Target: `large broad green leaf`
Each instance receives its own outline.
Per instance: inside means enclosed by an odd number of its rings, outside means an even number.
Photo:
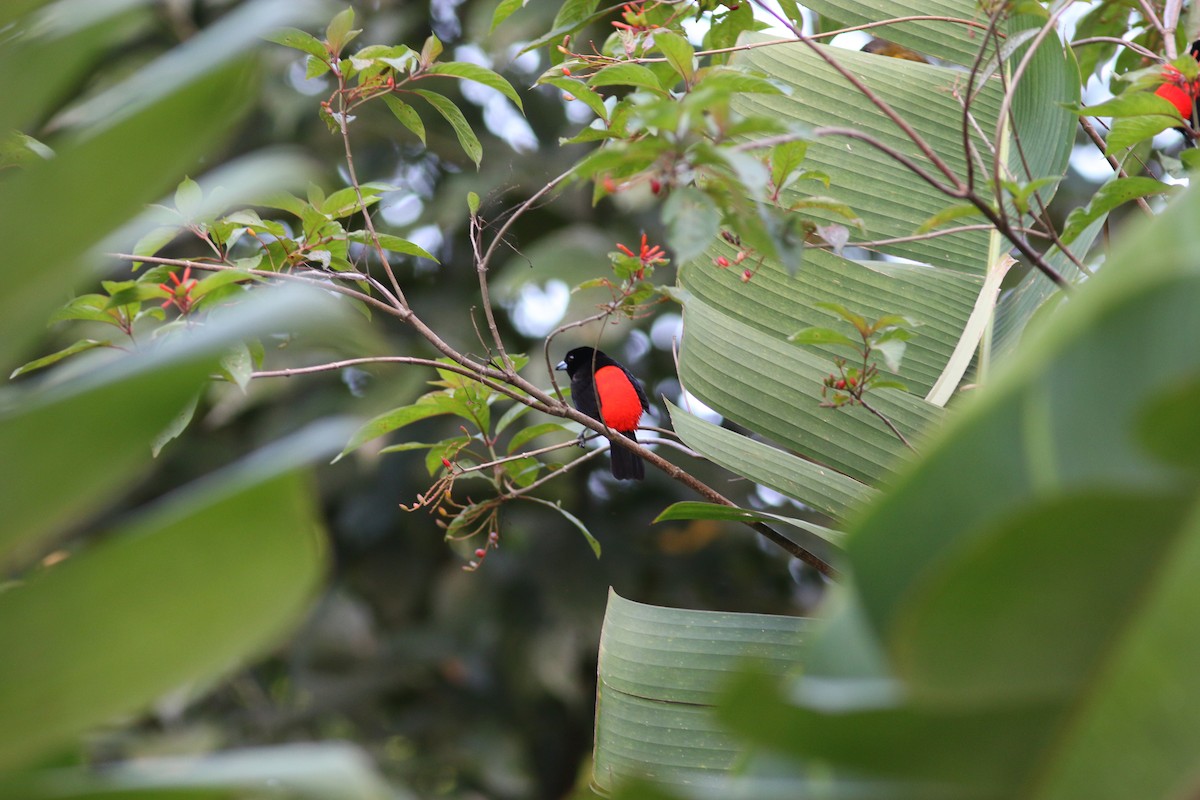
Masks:
[[[703,420],[667,402],[674,430],[685,444],[716,463],[764,486],[834,517],[841,517],[867,500],[873,493],[869,487],[835,471]]]
[[[822,381],[833,365],[822,356],[770,336],[716,310],[703,301],[685,296],[684,336],[680,364],[680,379],[686,388],[724,416],[811,459],[873,486],[882,483],[897,464],[911,453],[881,420],[860,408],[836,410],[820,407]],[[944,411],[909,394],[892,390],[875,392],[871,402],[911,441],[942,418]]]
[[[750,280],[713,264],[734,262],[735,250],[725,240],[711,244],[705,263],[693,262],[681,269],[680,283],[689,294],[681,372],[690,391],[726,416],[814,461],[872,485],[886,479],[900,451],[863,433],[857,413],[837,414],[818,408],[821,380],[831,369],[798,365],[796,353],[781,342],[804,326],[829,326],[829,317],[814,304],[834,301],[868,318],[900,313],[920,323],[897,376],[916,394],[924,396],[943,376],[984,288],[981,277],[1002,251],[984,230],[878,247],[884,253],[918,260],[928,266],[851,262],[822,251],[809,250],[795,275],[769,262],[755,268]],[[907,135],[806,44],[788,43],[744,51],[738,61],[792,87],[788,94],[741,95],[735,104],[743,113],[767,115],[796,129],[829,128],[864,130],[934,174],[938,171]],[[1009,124],[998,126],[1002,85],[994,70],[972,102],[969,129],[991,136],[1003,127],[1008,134],[1001,147],[1018,183],[1064,173],[1075,121],[1057,105],[1076,97],[1078,84],[1073,61],[1055,34],[1046,37],[1022,75]],[[831,175],[833,185],[825,193],[853,208],[863,219],[868,239],[904,237],[951,204],[949,198],[884,153],[860,141],[831,135],[810,143],[804,166]],[[963,71],[826,47],[823,52],[843,64],[905,118],[959,177],[967,174],[963,148]],[[1048,293],[1038,285],[1022,294],[1005,318],[1004,341],[1008,345]],[[943,379],[939,405],[950,395],[984,326],[976,324],[950,378]],[[903,4],[883,2],[864,12],[876,19],[915,13]],[[980,43],[961,26],[949,28],[974,50]],[[919,403],[904,406],[927,420],[937,416]],[[817,351],[828,358],[853,355],[829,345]],[[1013,19],[1011,32],[1037,24],[1038,19]],[[882,391],[878,401],[907,403],[909,398]],[[884,414],[908,434],[893,408]],[[1021,59],[1032,33],[1010,58]],[[991,152],[981,140],[972,144],[982,153]],[[755,45],[769,40],[749,34]],[[909,419],[914,431],[925,424]]]
[[[636,777],[662,784],[681,786],[719,780],[731,766],[739,749],[735,740],[718,725],[711,708],[725,675],[736,666],[751,661],[770,674],[783,675],[793,671],[809,621],[799,618],[670,609],[635,603],[611,592],[600,644],[599,680],[593,784],[603,791],[610,791],[616,782]]]
[[[293,328],[298,318],[308,327],[347,321],[341,305],[316,291],[297,289],[259,295],[220,317],[220,322],[188,330],[155,350],[117,362],[97,364],[90,373],[60,385],[17,393],[9,398],[9,408],[0,413],[0,452],[4,453],[6,477],[0,484],[0,514],[7,522],[0,530],[0,565],[23,561],[41,546],[41,540],[77,523],[107,504],[151,464],[151,443],[200,389],[228,349],[245,338]]]
[[[899,375],[913,393],[925,395],[948,361],[983,282],[978,276],[903,263],[849,261],[827,252],[813,250],[806,254],[804,265],[794,276],[769,263],[763,265],[749,282],[743,282],[736,270],[719,268],[709,259],[688,264],[680,271],[680,285],[722,314],[782,341],[805,327],[835,327],[842,323],[829,312],[816,306],[819,302],[836,303],[872,320],[891,313],[906,316],[914,322],[914,337],[908,344]],[[831,360],[835,355],[850,359],[855,353],[843,347],[806,348]],[[734,248],[722,241],[710,246],[711,256],[733,259]],[[854,335],[848,325],[845,332]]]
[[[6,687],[0,695],[0,771],[25,764],[93,726],[144,708],[160,695],[188,681],[210,679],[230,670],[249,654],[260,652],[296,620],[325,570],[326,551],[313,494],[297,467],[335,449],[348,431],[341,425],[328,425],[296,436],[171,496],[113,530],[103,541],[34,574],[0,595],[0,685]]]
[[[737,62],[763,72],[792,87],[790,94],[739,96],[733,107],[809,128],[850,128],[863,130],[929,169],[935,169],[910,139],[881,111],[868,103],[858,91],[806,45],[790,43],[746,51]],[[861,141],[831,135],[812,142],[803,166],[830,174],[831,186],[818,192],[847,204],[863,220],[868,240],[911,236],[922,223],[955,202],[882,152]],[[958,175],[965,175],[965,160],[962,153],[962,108],[954,92],[963,82],[962,71],[818,45],[849,69],[894,108],[907,113],[910,123]],[[937,266],[982,274],[987,250],[987,231],[976,231],[880,247],[881,251]],[[982,90],[973,109],[983,131],[993,131],[999,107],[1000,85],[993,81]],[[745,39],[758,43],[768,38],[755,33]],[[825,221],[840,224],[845,221],[830,213]],[[785,192],[785,202],[800,197],[794,192]]]
[[[983,31],[952,20],[967,21],[986,26],[987,19],[974,0],[876,0],[872,2],[860,2],[856,0],[807,0],[802,4],[812,11],[848,27],[910,16],[941,16],[948,20],[921,20],[896,23],[870,29],[873,35],[908,47],[926,55],[960,65],[969,65],[974,60]]]
[[[1117,250],[1099,276],[1083,285],[962,414],[928,444],[928,454],[863,516],[848,544],[859,608],[885,650],[896,680],[894,691],[882,695],[861,681],[829,694],[819,681],[789,689],[789,704],[761,685],[743,684],[732,696],[726,719],[761,744],[880,779],[934,779],[954,788],[953,796],[1053,798],[1171,797],[1191,792],[1200,751],[1199,643],[1190,631],[1200,613],[1200,503],[1198,499],[1200,356],[1190,344],[1199,333],[1200,273],[1195,227],[1187,224],[1200,210],[1200,193],[1193,190]],[[751,726],[745,709],[761,702],[779,716],[769,736],[761,713]],[[828,708],[831,696],[858,707],[849,714]],[[907,729],[922,747],[907,750],[897,732]],[[964,753],[964,739],[978,746]]]

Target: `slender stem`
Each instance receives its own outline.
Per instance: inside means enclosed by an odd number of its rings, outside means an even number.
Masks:
[[[1079,121],[1084,132],[1098,149],[1119,177],[1129,177],[1128,173],[1117,159],[1106,152],[1106,143],[1086,116],[1080,116]],[[1142,197],[1137,197],[1136,202],[1143,212],[1149,216],[1154,216],[1153,211],[1146,200]]]
[[[338,79],[339,90],[337,94],[340,112],[336,115],[343,144],[348,176],[353,187],[369,234],[378,256],[391,284],[394,301],[398,309],[408,309],[408,303],[391,266],[374,225],[373,220],[362,193],[360,182],[357,176],[349,134],[348,123],[349,112],[346,106],[345,97],[346,84],[344,76],[335,61],[331,66]]]

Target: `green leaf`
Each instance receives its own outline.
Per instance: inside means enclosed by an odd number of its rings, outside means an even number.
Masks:
[[[189,177],[185,177],[176,190],[174,200],[176,208],[185,219],[193,220],[200,208],[203,200],[203,196],[199,184]]]
[[[1113,209],[1133,199],[1161,194],[1178,192],[1179,188],[1149,177],[1133,176],[1111,180],[1099,188],[1086,207],[1073,209],[1067,218],[1061,237],[1064,243],[1070,244],[1091,224],[1105,215]]]
[[[957,203],[946,207],[924,221],[915,229],[914,233],[921,234],[934,230],[949,222],[965,218],[981,216],[982,212],[973,203]]]
[[[287,27],[267,34],[263,37],[269,41],[307,53],[317,59],[325,62],[329,57],[329,53],[321,42],[307,32],[294,28]]]
[[[857,349],[862,346],[861,340],[857,341],[837,331],[827,328],[811,327],[802,330],[788,337],[789,341],[802,345],[842,345]]]
[[[476,64],[465,62],[444,62],[431,65],[426,71],[426,74],[451,76],[469,80],[499,91],[523,112],[523,105],[519,96],[509,81],[490,69]]]
[[[340,53],[346,44],[350,42],[360,31],[353,30],[355,18],[355,13],[352,6],[348,6],[333,17],[326,29],[326,38],[333,53]]]
[[[524,7],[527,0],[502,0],[497,6],[493,13],[491,24],[489,29],[489,33],[494,33],[497,27],[516,11]]]
[[[1080,116],[1126,118],[1145,116],[1164,116],[1178,125],[1181,117],[1171,102],[1151,92],[1127,92],[1097,105],[1082,107],[1074,112]]]
[[[204,682],[220,676],[272,644],[299,619],[325,570],[326,546],[316,522],[320,515],[308,483],[295,473],[298,466],[316,457],[342,434],[328,427],[303,433],[177,493],[109,534],[98,543],[0,593],[0,682],[24,688],[0,706],[0,769],[12,770],[63,746],[78,734],[117,717],[143,711],[166,692],[188,682]]]
[[[772,146],[770,158],[771,166],[771,179],[774,186],[778,189],[783,189],[790,183],[789,179],[804,160],[808,147],[808,143],[804,141],[789,141]]]
[[[0,362],[14,364],[41,330],[41,324],[78,277],[90,272],[81,254],[176,186],[179,180],[238,118],[245,105],[245,94],[228,90],[245,78],[242,61],[265,33],[305,15],[303,5],[277,0],[255,0],[242,4],[189,40],[188,45],[170,52],[58,117],[58,124],[72,128],[77,135],[64,138],[53,160],[36,162],[0,183],[0,240],[5,241],[6,257],[0,263],[0,279],[5,287],[0,316],[12,325],[0,340]],[[30,85],[41,95],[59,62],[72,62],[72,56],[33,41],[6,49],[0,57],[0,85],[10,86],[5,96],[6,111],[20,102],[21,86]],[[44,228],[43,210],[51,206],[73,221],[50,237],[29,235]],[[77,45],[83,55],[94,52],[96,32],[89,28]],[[4,80],[4,76],[29,74],[40,74],[40,81]],[[104,191],[75,191],[80,186],[104,187]],[[28,270],[29,263],[39,263],[39,270]]]
[[[198,391],[231,345],[262,332],[295,327],[297,318],[309,326],[347,322],[322,294],[309,290],[270,293],[241,304],[222,319],[222,325],[194,328],[145,353],[130,356],[65,383],[12,397],[0,417],[0,450],[11,473],[0,485],[0,513],[7,522],[0,530],[0,563],[23,562],[38,551],[40,541],[107,505],[150,465],[151,443]],[[61,451],[46,442],[65,442],[71,454],[71,470],[64,470]]]
[[[672,191],[662,208],[662,218],[668,229],[667,243],[674,252],[677,263],[685,263],[701,256],[708,244],[717,234],[720,222],[720,212],[710,198],[700,190],[688,186]]]
[[[556,77],[552,75],[540,78],[539,83],[554,86],[585,105],[602,120],[608,122],[608,111],[601,96],[582,82],[574,79],[560,76]]]
[[[910,451],[873,415],[853,411],[836,411],[820,407],[821,388],[830,368],[827,360],[724,315],[695,297],[686,299],[680,377],[684,387],[725,417],[850,477],[869,484],[883,483],[893,470],[912,457]],[[941,419],[941,410],[907,394],[885,393],[872,403],[910,439]]]
[[[514,435],[507,446],[507,453],[513,453],[532,440],[549,433],[566,432],[566,427],[559,423],[550,422],[536,425],[523,429]]]
[[[736,739],[721,728],[711,708],[725,679],[750,659],[775,675],[789,674],[797,668],[809,621],[802,618],[661,608],[625,600],[611,590],[601,637],[593,775],[593,783],[606,793],[625,778],[650,776],[656,784],[682,789],[718,778],[736,763],[740,749]]]
[[[423,396],[416,403],[388,411],[373,418],[359,428],[350,439],[342,451],[332,462],[335,463],[346,455],[359,448],[362,444],[418,421],[429,417],[455,413],[446,395],[439,393]]]
[[[82,339],[69,346],[52,354],[31,361],[16,369],[9,375],[10,379],[17,377],[54,364],[65,358],[98,347],[108,347],[112,346],[111,340]]]
[[[1180,120],[1178,116],[1172,118],[1160,115],[1148,116],[1114,120],[1106,142],[1105,154],[1114,155],[1127,148],[1151,138],[1161,132],[1179,126]]]
[[[873,491],[867,486],[833,470],[756,440],[705,421],[680,409],[668,401],[667,407],[675,430],[685,444],[721,466],[764,486],[836,518],[845,517],[873,496]]]
[[[647,89],[659,95],[665,95],[666,91],[656,75],[649,69],[638,64],[628,63],[618,63],[603,67],[588,79],[587,84],[592,87],[617,86],[629,86]]]
[[[197,392],[185,406],[175,415],[167,426],[156,435],[151,445],[151,453],[154,458],[158,458],[165,446],[178,437],[186,430],[193,418],[202,393]]]
[[[693,47],[683,36],[663,28],[654,31],[654,47],[662,52],[671,66],[680,76],[686,84],[690,85],[695,77],[695,56]]]
[[[388,94],[383,97],[385,103],[401,123],[410,131],[418,137],[422,144],[426,142],[424,125],[418,113],[409,105],[394,95]]]
[[[548,507],[556,511],[582,534],[598,560],[601,556],[601,545],[590,532],[582,521],[564,509],[560,504],[551,502],[526,494],[522,499]]]
[[[749,522],[780,523],[798,529],[804,533],[798,536],[789,531],[782,534],[806,549],[824,558],[831,557],[835,547],[839,547],[843,538],[842,532],[802,519],[779,514],[719,504],[693,501],[681,501],[673,504],[661,512],[652,522],[657,523],[667,521],[701,519],[745,523]]]
[[[478,168],[482,157],[482,147],[477,137],[459,108],[451,101],[443,96],[426,90],[415,89],[414,92],[422,97],[434,107],[453,128],[461,147]]]

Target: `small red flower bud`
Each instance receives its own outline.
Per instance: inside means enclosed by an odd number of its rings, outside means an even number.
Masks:
[[[479,548],[475,550],[475,554],[476,558],[482,559],[486,556],[487,552],[484,548]]]
[[[741,277],[742,282],[749,282],[753,276],[753,274],[750,269],[745,269],[742,274]]]
[[[845,389],[847,384],[846,380],[842,379],[837,379],[834,384],[834,388],[841,390]]]
[[[491,531],[488,536],[488,540],[490,544],[494,545],[498,542],[499,536],[497,531]]]
[[[612,178],[606,176],[603,181],[603,187],[607,193],[615,193],[617,189],[616,185]]]
[[[443,465],[447,469],[452,469],[452,463],[447,459],[443,457],[441,460]]]
[[[656,179],[651,179],[650,186],[652,193],[656,195],[660,194],[662,189],[662,185],[660,181]]]
[[[721,268],[725,268],[730,266],[730,262],[725,256],[720,256],[715,260],[715,264]]]
[[[569,68],[565,66],[563,67],[562,68],[562,74],[565,76],[571,76],[571,72]]]

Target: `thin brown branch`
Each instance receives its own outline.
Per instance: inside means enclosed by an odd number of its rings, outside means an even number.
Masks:
[[[1124,47],[1131,49],[1146,58],[1155,61],[1161,60],[1160,55],[1134,42],[1116,37],[1102,36],[1093,36],[1074,40],[1069,43],[1072,48],[1084,46],[1091,44],[1102,43],[1109,43]]]
[[[353,366],[372,364],[398,364],[420,366],[446,370],[478,381],[484,385],[513,399],[528,405],[535,410],[545,412],[549,411],[543,404],[531,401],[524,394],[501,382],[478,374],[477,370],[454,363],[417,357],[399,356],[374,356],[353,358],[304,367],[300,367],[257,371],[251,373],[251,378],[292,377],[334,371]]]
[[[408,304],[373,224],[373,220],[362,193],[360,182],[357,176],[349,134],[348,121],[349,112],[345,100],[346,83],[344,75],[335,61],[331,66],[337,78],[339,89],[337,94],[339,111],[336,115],[344,150],[348,176],[353,187],[368,231],[378,256],[392,287],[392,299],[399,310],[408,310]]]
[[[1115,157],[1107,153],[1107,144],[1086,116],[1080,116],[1079,121],[1084,132],[1104,157],[1119,177],[1129,177],[1128,173]],[[1146,199],[1139,196],[1136,200],[1138,206],[1147,216],[1155,216]]]
[[[1173,40],[1168,40],[1168,34],[1163,22],[1158,16],[1156,11],[1152,4],[1146,0],[1138,0],[1138,4],[1142,13],[1142,15],[1147,24],[1154,28],[1163,40],[1165,52],[1169,60],[1176,58],[1176,51]]]

